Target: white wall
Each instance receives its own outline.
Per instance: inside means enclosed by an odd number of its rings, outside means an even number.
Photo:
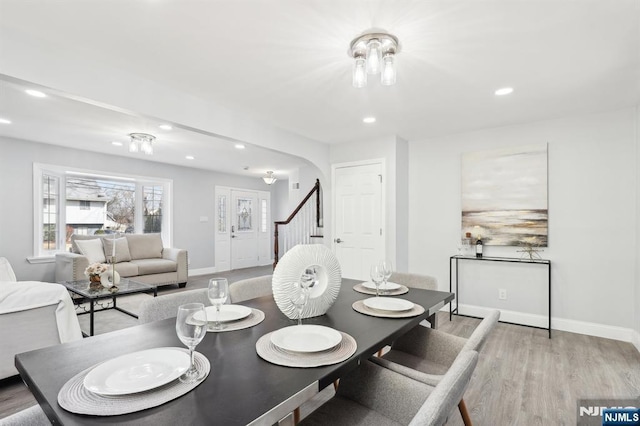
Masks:
[[[98,159],[94,153],[15,139],[0,138],[0,256],[9,258],[19,280],[31,280],[54,281],[54,264],[29,264],[25,259],[33,255],[33,162],[87,168],[92,167],[101,172],[128,173],[144,176],[173,179],[173,246],[189,250],[190,270],[214,268],[214,244],[215,212],[214,191],[215,185],[262,190],[267,189],[263,181],[258,179],[163,164],[154,162],[100,154]],[[208,222],[200,222],[200,216],[208,216]]]
[[[553,327],[595,334],[607,334],[613,337],[630,337],[630,329],[634,326],[634,312],[639,304],[632,299],[638,286],[635,270],[638,262],[638,252],[635,242],[639,226],[637,210],[638,176],[637,137],[634,132],[637,113],[634,108],[621,111],[479,131],[420,141],[411,141],[409,145],[409,268],[412,272],[436,275],[441,289],[448,289],[449,276],[448,257],[456,253],[460,232],[460,159],[463,152],[488,150],[503,147],[547,142],[549,147],[549,247],[544,249],[543,257],[553,260]],[[485,255],[519,256],[515,248],[486,247]],[[521,286],[523,300],[534,299],[541,290],[539,286]],[[490,266],[497,284],[510,285],[502,279],[503,265]],[[467,298],[466,303],[475,303]]]

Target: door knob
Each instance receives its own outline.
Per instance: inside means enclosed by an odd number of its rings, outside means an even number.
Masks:
[[[340,243],[343,241],[339,238],[335,239],[334,238],[334,242],[339,244]]]

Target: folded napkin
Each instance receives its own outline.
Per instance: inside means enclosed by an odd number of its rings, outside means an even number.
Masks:
[[[51,305],[57,305],[55,313],[59,336],[61,343],[82,339],[82,334],[75,311],[75,308],[67,290],[63,285],[43,282],[29,281],[21,281],[17,282],[0,282],[0,314],[4,314],[38,308]]]

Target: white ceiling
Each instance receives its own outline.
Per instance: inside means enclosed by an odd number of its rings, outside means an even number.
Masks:
[[[350,0],[201,0],[92,1],[0,0],[0,43],[18,35],[96,64],[122,69],[168,87],[216,102],[234,111],[321,142],[338,143],[395,135],[414,142],[446,134],[634,106],[640,102],[640,0],[470,0],[466,1]],[[230,142],[191,132],[164,134],[153,127],[159,123],[89,105],[58,105],[60,115],[30,106],[3,90],[0,114],[10,115],[13,110],[43,129],[37,140],[47,137],[51,143],[80,143],[80,136],[124,135],[145,125],[162,140],[180,139],[197,158],[204,158],[204,150]],[[399,37],[403,50],[398,56],[398,84],[385,88],[372,78],[365,89],[351,88],[351,62],[346,52],[353,37],[370,28],[383,28]],[[279,166],[256,163],[255,167],[289,168],[301,160],[273,157]],[[516,89],[510,96],[496,97],[492,92],[507,85]],[[378,117],[374,125],[364,125],[361,120],[369,114]],[[65,118],[64,108],[71,108],[75,119]],[[9,126],[0,126],[1,135],[12,131]]]

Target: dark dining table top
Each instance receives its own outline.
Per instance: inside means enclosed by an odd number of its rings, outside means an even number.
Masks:
[[[271,296],[254,299],[241,304],[262,310],[265,314],[265,321],[248,329],[218,333],[209,332],[195,350],[207,356],[211,366],[211,372],[204,382],[187,394],[160,406],[125,415],[115,416],[95,416],[77,415],[66,411],[57,404],[58,392],[67,381],[80,372],[98,363],[132,352],[159,347],[184,347],[177,337],[175,330],[175,318],[168,319],[87,338],[77,341],[16,355],[16,366],[21,376],[53,424],[76,425],[99,424],[163,425],[168,424],[222,424],[227,425],[272,424],[299,405],[300,399],[321,390],[422,321],[442,302],[447,303],[454,299],[453,293],[427,290],[412,289],[401,297],[424,306],[425,314],[410,318],[381,318],[364,315],[352,310],[352,303],[372,296],[355,292],[352,288],[358,281],[343,279],[338,298],[325,315],[302,320],[306,324],[317,324],[327,326],[349,334],[357,340],[357,351],[348,360],[334,365],[311,368],[290,368],[269,363],[258,356],[255,347],[257,340],[267,333],[297,323],[280,312]]]

